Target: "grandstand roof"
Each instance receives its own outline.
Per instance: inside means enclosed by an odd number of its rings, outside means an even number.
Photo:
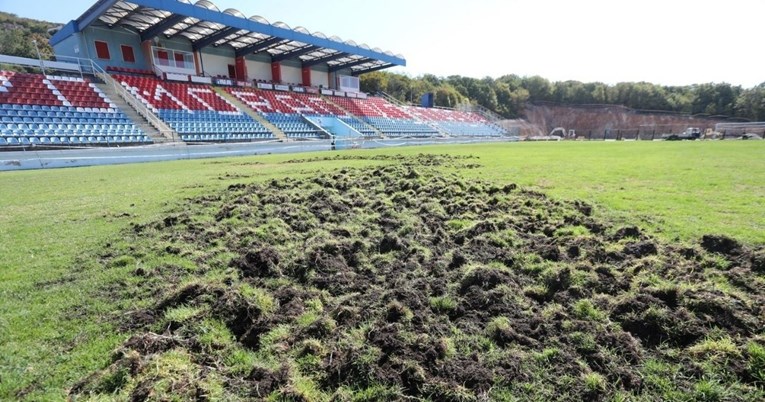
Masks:
[[[125,26],[138,32],[142,40],[149,40],[162,35],[168,37],[182,36],[191,41],[194,51],[209,46],[229,45],[234,48],[237,56],[259,53],[268,53],[274,62],[289,59],[301,59],[304,68],[327,62],[332,72],[348,68],[356,75],[398,65],[405,66],[407,61],[401,56],[349,40],[344,41],[336,36],[329,37],[319,32],[310,32],[302,27],[292,28],[282,22],[271,23],[259,15],[246,18],[244,14],[235,9],[220,10],[209,0],[199,0],[192,4],[190,0],[99,0],[77,20],[72,21],[51,38],[51,45],[56,44],[91,25],[99,22],[108,26]]]

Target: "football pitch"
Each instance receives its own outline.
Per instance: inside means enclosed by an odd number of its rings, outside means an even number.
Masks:
[[[618,227],[638,227],[646,236],[677,248],[697,244],[704,235],[722,235],[754,248],[765,245],[765,141],[691,142],[584,142],[456,145],[260,156],[0,173],[0,399],[56,400],[65,398],[72,387],[113,363],[113,354],[131,335],[146,328],[125,326],[133,311],[161,303],[169,288],[154,284],[145,289],[135,271],[158,262],[151,251],[168,238],[153,235],[143,239],[135,228],[150,227],[182,212],[190,200],[214,200],[217,194],[244,186],[326,178],[340,171],[372,172],[377,168],[423,165],[429,173],[420,177],[420,186],[443,175],[455,178],[469,189],[472,182],[485,183],[478,193],[494,194],[489,185],[508,190],[513,183],[521,190],[544,194],[553,202],[579,202],[590,207],[593,218]],[[305,356],[297,352],[286,386],[272,390],[274,395],[320,400],[331,395],[310,372],[325,360],[304,362]],[[198,379],[209,394],[226,400],[239,395],[219,388],[231,383],[214,377],[180,374],[194,357],[177,351],[160,359],[170,374],[154,373],[158,383],[169,378]],[[125,396],[129,386],[134,391],[150,377],[99,373],[100,383],[81,385],[92,394]],[[250,349],[221,341],[211,348],[229,348],[224,357],[208,352],[226,362],[227,370],[249,374],[245,368],[262,358]],[[207,307],[188,302],[165,311],[164,321],[178,324],[206,315]],[[620,395],[601,374],[583,374],[580,397],[591,392]],[[572,301],[583,317],[605,322],[596,300],[595,306]],[[501,344],[503,322],[493,320],[487,330],[494,349]],[[655,393],[666,397],[676,391],[692,393],[696,388],[740,381],[723,378],[715,382]],[[190,267],[172,275],[185,286],[198,272]],[[449,220],[448,229],[457,232],[473,224],[470,218]],[[441,395],[438,381],[425,376],[423,382],[435,400]],[[450,299],[429,300],[433,311],[452,309]],[[301,347],[321,355],[328,346],[303,342]],[[393,398],[405,392],[394,387],[379,392]],[[200,320],[199,329],[209,324],[212,332],[219,330],[215,320]],[[236,257],[223,253],[218,256],[226,267]],[[429,165],[427,160],[443,158],[457,162]],[[173,394],[172,389],[157,385],[152,392]],[[585,230],[578,225],[571,225],[569,236]],[[742,342],[731,356],[755,352],[738,352],[747,345]],[[694,342],[697,351],[714,346]],[[448,354],[471,354],[457,347]],[[145,324],[157,332],[159,321]],[[173,266],[186,267],[180,256]],[[317,307],[315,323],[322,317],[321,308]],[[221,279],[207,272],[211,283]],[[539,353],[560,353],[544,347]],[[368,390],[389,386],[375,383]],[[190,257],[205,259],[189,249]],[[728,342],[731,338],[719,337],[715,341]],[[193,212],[204,214],[204,207]]]

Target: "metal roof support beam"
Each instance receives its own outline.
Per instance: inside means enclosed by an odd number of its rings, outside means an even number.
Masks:
[[[141,32],[140,37],[141,41],[151,40],[155,37],[161,35],[165,31],[169,29],[186,18],[185,16],[178,14],[174,14],[154,25]]]
[[[266,22],[256,21],[195,5],[189,2],[168,0],[123,0],[133,5],[165,12],[172,16],[179,15],[198,20],[221,25],[264,35],[270,38],[279,38],[285,42],[297,42],[358,56],[371,60],[375,60],[393,65],[406,66],[406,61],[403,57],[380,51],[361,47],[353,44],[337,42],[327,38],[318,37],[306,32],[301,32],[286,27],[272,25]],[[72,24],[51,39],[51,44],[57,44],[72,35],[91,25],[116,4],[120,0],[97,0],[97,2]],[[146,40],[161,34],[157,28],[156,32],[148,32],[141,35],[141,39]],[[246,55],[263,45],[263,40],[260,45],[255,45],[236,55],[240,56]]]
[[[257,32],[253,32],[247,31],[246,32],[231,39],[231,41],[238,41],[247,36],[253,34],[257,34]]]
[[[218,41],[234,33],[239,31],[239,29],[230,27],[229,28],[225,28],[213,34],[207,36],[197,41],[192,43],[192,50],[196,51],[213,44]]]
[[[367,63],[374,61],[366,58],[362,59],[347,63],[330,67],[329,70],[330,73],[339,71],[348,68]]]
[[[335,60],[345,57],[349,56],[349,54],[344,52],[335,53],[321,58],[313,59],[315,60],[304,61],[302,65],[304,68],[308,68]]]
[[[142,7],[138,7],[133,10],[127,12],[127,13],[112,24],[110,24],[110,27],[119,25],[121,22],[129,18],[133,15],[141,11],[142,11]]]
[[[194,28],[198,27],[201,23],[206,21],[200,20],[198,20],[198,21],[194,23],[189,25],[185,28],[174,33],[172,36],[177,36],[187,32],[193,28]]]
[[[353,77],[354,76],[358,76],[362,74],[369,73],[385,69],[392,67],[391,63],[367,69],[352,72]]]
[[[255,53],[268,48],[278,43],[285,41],[285,39],[276,37],[272,37],[263,41],[242,48],[236,51],[236,57],[245,56],[250,54]]]
[[[335,42],[329,39],[319,38],[309,34],[295,31],[291,29],[279,27],[227,14],[217,11],[178,1],[160,0],[130,0],[130,3],[146,7],[164,10],[175,14],[179,14],[205,21],[217,23],[253,32],[258,32],[273,37],[280,37],[286,40],[320,46],[331,49],[350,53],[396,65],[406,66],[406,60],[400,57],[362,48],[344,43]]]
[[[76,32],[78,32],[87,27],[97,20],[105,13],[116,4],[120,0],[100,0],[95,4],[82,15],[76,22],[77,23]]]
[[[305,54],[321,49],[321,47],[317,46],[307,46],[302,48],[301,48],[288,52],[273,56],[272,58],[272,62],[280,62],[292,58],[298,57]]]

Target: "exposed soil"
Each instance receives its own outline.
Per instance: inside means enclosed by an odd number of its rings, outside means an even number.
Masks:
[[[131,400],[161,400],[164,395],[179,395],[179,399],[221,399],[348,400],[611,400],[619,396],[649,400],[694,398],[718,390],[728,400],[754,400],[762,396],[765,371],[761,372],[754,348],[761,346],[765,313],[765,254],[722,236],[706,236],[696,245],[665,244],[635,227],[617,227],[599,218],[593,205],[556,200],[509,183],[500,184],[460,178],[458,168],[476,167],[474,160],[422,154],[412,158],[386,158],[380,167],[337,170],[305,178],[232,185],[225,191],[185,201],[173,213],[149,225],[134,225],[125,236],[134,239],[144,260],[164,261],[171,258],[189,260],[194,268],[182,269],[161,263],[134,271],[157,298],[150,308],[120,315],[127,340],[107,368],[88,377],[71,390],[72,396],[117,394]],[[161,370],[164,364],[183,361],[183,368]],[[210,341],[215,322],[225,331]],[[109,259],[120,259],[119,252],[110,251]],[[239,349],[248,359],[233,359]]]
[[[523,127],[522,134],[536,135],[540,130],[542,135],[550,133],[555,127],[561,127],[567,130],[576,130],[577,136],[585,138],[600,139],[604,138],[604,132],[612,130],[608,137],[616,138],[618,129],[623,138],[634,138],[639,132],[643,139],[660,138],[663,133],[679,133],[690,127],[700,128],[702,133],[709,128],[714,129],[715,124],[724,122],[724,119],[671,113],[640,111],[617,105],[564,105],[545,103],[534,104],[528,103],[525,112],[528,124],[539,130],[535,133]]]

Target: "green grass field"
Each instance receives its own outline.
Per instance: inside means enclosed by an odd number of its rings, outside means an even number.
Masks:
[[[114,329],[114,318],[142,301],[111,298],[106,288],[131,286],[124,278],[125,270],[105,268],[97,257],[120,240],[121,232],[132,224],[158,220],[183,199],[226,188],[232,184],[299,176],[341,168],[390,163],[383,160],[356,159],[282,164],[287,160],[333,155],[324,153],[169,162],[132,165],[0,173],[0,400],[62,400],[75,382],[107,364],[111,352],[127,338]],[[640,142],[586,143],[529,143],[399,148],[371,151],[349,151],[336,154],[361,156],[429,153],[476,156],[481,167],[458,172],[465,180],[482,179],[501,184],[516,183],[523,188],[537,190],[559,199],[584,200],[597,206],[596,214],[614,220],[636,224],[665,241],[696,242],[703,234],[723,234],[755,246],[765,242],[765,142],[732,142],[652,143]]]

